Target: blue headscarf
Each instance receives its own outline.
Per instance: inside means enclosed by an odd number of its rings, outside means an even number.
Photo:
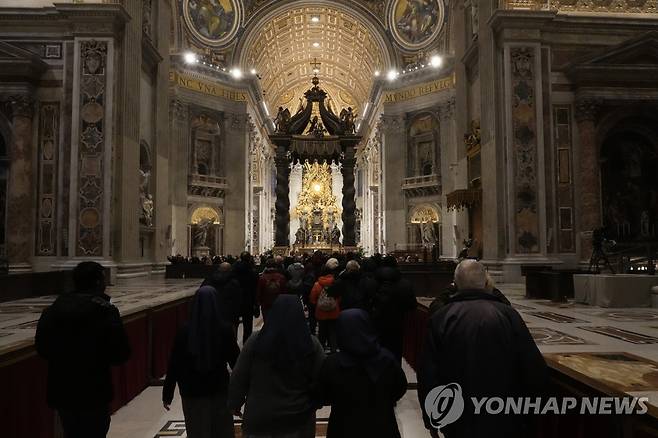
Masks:
[[[341,366],[345,368],[350,368],[363,365],[372,383],[376,383],[383,372],[391,361],[395,363],[393,355],[387,350],[380,346],[377,335],[367,312],[361,309],[349,309],[341,312],[338,318],[336,327],[337,341],[339,349],[338,360]]]
[[[302,305],[298,297],[293,295],[284,294],[278,296],[274,301],[256,341],[255,350],[257,354],[280,369],[294,367],[313,352],[313,343],[308,325],[305,319]]]
[[[211,371],[220,365],[222,353],[221,342],[218,338],[221,334],[223,325],[220,310],[218,295],[215,289],[210,286],[202,286],[196,293],[192,301],[191,313],[188,325],[188,352],[195,358],[197,371],[202,372],[207,372]]]

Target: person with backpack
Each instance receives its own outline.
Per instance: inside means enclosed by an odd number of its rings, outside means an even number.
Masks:
[[[287,278],[279,271],[279,265],[274,258],[269,258],[266,262],[265,266],[266,266],[258,281],[257,290],[257,303],[261,308],[264,320],[266,319],[270,308],[271,308],[274,301],[278,296],[287,292]]]
[[[336,351],[337,345],[336,341],[335,324],[340,312],[340,297],[335,289],[332,287],[340,264],[336,258],[329,258],[322,269],[321,274],[312,289],[309,300],[315,307],[315,317],[319,325],[319,337],[320,343],[332,353]]]

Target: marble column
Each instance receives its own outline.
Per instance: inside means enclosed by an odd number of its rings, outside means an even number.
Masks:
[[[600,172],[598,154],[596,142],[596,119],[600,106],[600,102],[592,99],[581,99],[576,102],[576,111],[575,116],[578,128],[580,152],[579,156],[580,176],[579,186],[581,203],[580,220],[580,230],[584,232],[590,232],[601,226],[600,185]],[[581,260],[589,259],[592,249],[591,236],[581,239]]]
[[[276,168],[276,187],[275,191],[276,195],[275,210],[275,247],[289,247],[290,206],[289,193],[289,181],[290,165],[285,146],[277,145],[275,162]]]
[[[439,106],[440,131],[441,175],[441,198],[442,210],[441,225],[442,229],[441,236],[441,258],[451,259],[456,257],[458,251],[454,234],[454,227],[457,223],[457,212],[447,210],[446,195],[458,188],[462,188],[467,186],[467,182],[465,176],[463,182],[456,181],[455,175],[451,169],[457,161],[457,150],[463,143],[457,141],[455,134],[455,108],[456,102],[453,96]],[[466,217],[466,212],[460,212],[462,216]],[[461,221],[467,223],[467,219]]]
[[[9,150],[10,163],[7,199],[7,255],[12,271],[29,270],[32,252],[32,237],[34,233],[33,202],[34,194],[33,159],[33,132],[32,125],[34,109],[34,101],[27,95],[11,96],[7,102],[11,117],[13,134]]]
[[[405,167],[400,164],[406,161],[405,156],[407,152],[407,140],[405,132],[405,121],[402,115],[383,115],[381,121],[383,134],[382,147],[382,192],[381,203],[383,233],[383,251],[390,252],[396,249],[397,246],[406,244],[406,212],[405,199],[402,186],[405,175]]]
[[[355,183],[354,170],[356,161],[355,156],[355,152],[353,147],[347,147],[344,154],[344,158],[342,162],[341,172],[343,177],[342,198],[342,207],[343,237],[342,244],[346,247],[354,247],[356,244],[356,237],[355,232],[356,220],[355,213],[356,209],[355,194]]]
[[[171,149],[169,179],[169,188],[172,213],[172,233],[173,253],[178,254],[186,254],[188,249],[188,208],[187,203],[188,181],[189,142],[188,127],[189,109],[187,104],[177,99],[173,99],[170,103],[170,135]]]
[[[223,250],[225,254],[238,254],[245,250],[245,244],[248,237],[248,231],[246,225],[247,209],[249,207],[246,201],[248,197],[248,174],[247,170],[248,152],[248,116],[244,108],[235,113],[225,112],[225,122],[226,138],[230,140],[230,147],[225,147],[224,158],[226,165],[225,175],[230,187],[225,194],[223,207],[224,223]]]

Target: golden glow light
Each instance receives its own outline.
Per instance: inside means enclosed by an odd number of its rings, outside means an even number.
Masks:
[[[316,193],[320,193],[322,190],[322,185],[320,183],[316,182],[313,185],[313,189]]]

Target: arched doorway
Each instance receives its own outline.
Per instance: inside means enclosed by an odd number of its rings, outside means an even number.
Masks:
[[[193,210],[190,219],[188,245],[190,256],[202,258],[203,257],[210,257],[223,254],[223,231],[221,214],[216,208],[208,206],[199,206]]]
[[[651,127],[656,123],[647,119],[630,119],[618,123],[614,129],[609,132],[602,143],[600,158],[601,174],[602,220],[608,237],[622,243],[643,242],[656,239],[658,215],[658,146],[658,130]]]
[[[409,215],[408,230],[408,242],[413,247],[425,247],[430,248],[439,246],[441,241],[441,217],[438,209],[435,205],[429,204],[421,204],[412,208]]]

